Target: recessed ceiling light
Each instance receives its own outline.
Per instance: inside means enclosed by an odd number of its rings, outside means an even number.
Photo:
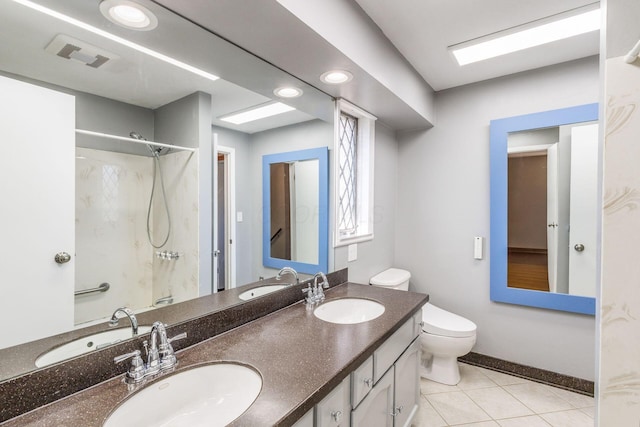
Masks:
[[[564,39],[594,31],[599,30],[601,21],[600,9],[597,4],[577,9],[519,26],[470,41],[449,47],[460,66],[465,65]]]
[[[279,102],[271,103],[247,110],[222,117],[220,117],[220,120],[238,125],[287,112],[295,110],[295,108]]]
[[[147,8],[135,2],[127,0],[103,0],[99,7],[102,14],[113,23],[131,29],[142,31],[148,31],[157,27],[158,21],[155,15]]]
[[[293,98],[301,96],[304,92],[300,89],[295,87],[291,87],[287,86],[288,87],[280,87],[274,90],[274,94],[279,97],[284,98]]]
[[[14,2],[30,8],[59,20],[90,32],[147,55],[212,81],[218,80],[219,77],[193,66],[161,53],[138,44],[126,39],[113,34],[74,18],[28,0],[13,0]]]
[[[352,80],[353,76],[350,72],[342,70],[333,70],[323,73],[319,78],[324,82],[330,84],[340,84],[345,83]]]

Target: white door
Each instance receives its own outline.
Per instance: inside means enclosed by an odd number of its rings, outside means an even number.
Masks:
[[[598,211],[597,207],[598,185],[598,124],[573,127],[571,133],[571,175],[570,208],[569,259],[569,293],[573,295],[590,296],[595,296],[596,280],[596,271],[597,219]]]
[[[75,226],[75,97],[5,77],[0,77],[0,142],[2,149],[0,160],[0,198],[2,205],[0,212],[0,269],[1,273],[0,324],[7,325],[19,324],[21,328],[6,327],[0,337],[0,348],[15,345],[70,330],[73,326],[74,298]],[[69,262],[61,264],[55,263],[54,258],[57,252],[65,252],[72,256]]]
[[[218,200],[217,196],[218,184],[218,140],[217,142],[218,135],[214,133],[212,136],[212,179],[212,191],[211,195],[212,199],[212,277],[212,293],[218,293],[218,261],[220,252],[217,235],[218,231]]]
[[[219,249],[224,250],[225,258],[225,289],[236,288],[236,221],[241,222],[242,219],[236,215],[235,186],[235,148],[217,145],[217,153],[224,155],[225,159],[224,182],[224,209],[219,209],[224,218],[224,228],[225,238],[223,243],[225,247]]]
[[[548,262],[548,270],[549,292],[557,292],[558,266],[558,225],[559,221],[558,208],[558,144],[554,142],[547,150],[547,240]]]

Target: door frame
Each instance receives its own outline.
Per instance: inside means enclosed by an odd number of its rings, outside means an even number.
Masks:
[[[224,185],[225,215],[225,231],[226,235],[225,244],[225,289],[231,289],[236,287],[236,254],[235,247],[237,246],[236,235],[236,222],[235,218],[236,204],[236,186],[235,173],[236,167],[235,148],[218,145],[214,155],[217,169],[217,160],[219,154],[224,156],[225,160],[225,166],[224,175],[225,181]],[[217,193],[217,184],[214,190]]]

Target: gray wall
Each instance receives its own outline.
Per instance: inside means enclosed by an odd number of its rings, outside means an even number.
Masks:
[[[203,92],[196,92],[154,110],[156,142],[164,143],[194,148],[198,148],[198,208],[198,240],[199,269],[198,276],[200,296],[212,293],[212,193],[212,158],[213,154],[211,128],[211,95]]]
[[[253,211],[245,213],[245,220],[253,221],[254,238],[253,251],[253,267],[254,281],[260,276],[268,277],[276,274],[276,270],[263,267],[262,260],[262,156],[266,154],[280,153],[305,149],[332,146],[334,134],[333,124],[318,120],[314,120],[303,123],[269,130],[251,135],[251,158],[250,163],[253,175],[252,184],[250,188],[250,192],[253,198]]]
[[[490,204],[489,183],[489,122],[493,119],[554,109],[598,101],[599,78],[597,57],[582,60],[439,92],[436,101],[437,120],[434,129],[399,135],[396,235],[395,265],[412,272],[411,289],[430,294],[432,303],[471,319],[478,325],[478,338],[474,351],[507,360],[591,380],[594,376],[595,321],[593,317],[491,302],[489,298],[489,265],[488,250]],[[473,260],[473,236],[487,237],[484,260]]]
[[[398,146],[396,138],[392,131],[380,123],[376,123],[376,128],[374,178],[374,240],[358,243],[358,260],[351,262],[347,262],[347,246],[335,248],[334,258],[335,270],[349,267],[349,280],[357,283],[368,284],[371,277],[393,265],[395,246],[395,228],[398,185]]]
[[[262,266],[262,159],[263,155],[332,145],[333,139],[333,125],[320,120],[314,120],[298,124],[274,129],[250,135],[214,126],[212,131],[218,134],[218,144],[235,149],[236,159],[236,211],[243,212],[243,223],[236,222],[236,251],[237,255],[236,282],[238,286],[258,280],[259,276],[268,277],[274,276],[276,271]]]

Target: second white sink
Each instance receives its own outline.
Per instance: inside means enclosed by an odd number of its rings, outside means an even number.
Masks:
[[[277,291],[286,288],[289,284],[268,284],[270,285],[265,285],[253,288],[243,292],[239,296],[240,299],[245,301]]]
[[[372,320],[380,316],[384,313],[385,309],[384,305],[371,300],[359,298],[341,298],[343,299],[332,300],[324,303],[314,310],[314,315],[320,319],[331,323],[342,324],[356,324]]]
[[[125,327],[97,333],[77,339],[48,351],[37,358],[34,364],[38,367],[43,367],[73,357],[77,356],[132,337],[132,331],[130,327]],[[152,327],[146,326],[140,326],[138,329],[138,334],[143,334],[150,331]]]
[[[141,426],[184,427],[210,427],[225,426],[237,418],[251,406],[259,394],[262,386],[262,377],[254,370],[246,366],[230,363],[219,363],[194,368],[161,378],[133,395],[113,411],[102,427],[137,427]]]

